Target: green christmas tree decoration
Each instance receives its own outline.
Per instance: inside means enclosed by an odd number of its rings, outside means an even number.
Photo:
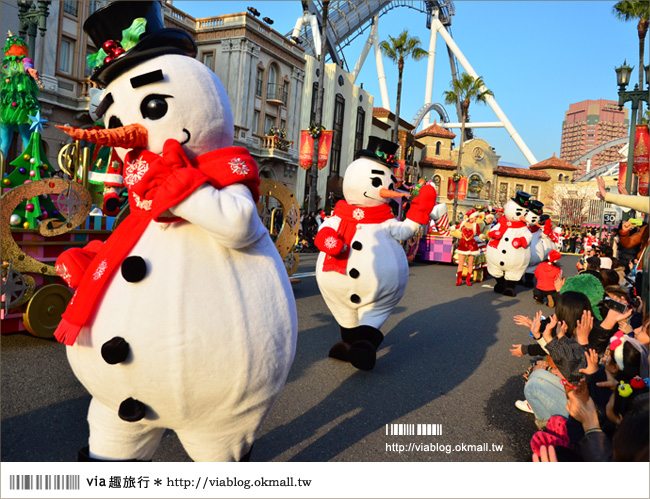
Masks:
[[[54,175],[55,171],[47,158],[44,150],[40,131],[45,120],[40,119],[40,112],[35,116],[29,116],[32,121],[32,130],[38,130],[32,132],[29,142],[23,153],[9,164],[16,168],[3,179],[3,188],[14,188],[30,182],[34,182],[46,178],[50,178]],[[47,218],[55,218],[59,220],[63,220],[52,200],[48,195],[34,197],[23,202],[14,210],[12,217],[12,225],[28,229],[33,229],[37,228],[40,220]]]

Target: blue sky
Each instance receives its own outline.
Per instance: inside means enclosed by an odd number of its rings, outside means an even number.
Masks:
[[[588,99],[618,100],[615,69],[626,58],[630,66],[636,66],[631,81],[638,81],[638,40],[636,24],[619,21],[611,13],[614,1],[463,1],[455,1],[455,14],[451,28],[452,36],[476,72],[483,77],[487,87],[492,90],[498,103],[539,162],[555,154],[559,157],[562,122],[570,104]],[[195,17],[207,17],[245,11],[247,6],[253,6],[274,20],[273,28],[283,34],[291,30],[302,10],[300,1],[176,1],[174,6]],[[430,33],[425,24],[425,16],[407,8],[396,8],[379,19],[379,39],[384,40],[389,35],[396,36],[407,27],[410,35],[419,37],[424,49],[428,49]],[[401,118],[411,121],[424,102],[427,58],[418,62],[406,61],[401,109]],[[475,129],[475,135],[489,142],[504,161],[527,166],[528,162],[504,129]],[[438,34],[433,92],[433,102],[443,102],[443,92],[449,89],[451,74],[444,41]],[[375,96],[375,106],[382,106],[374,57],[370,54],[356,83],[363,82],[366,90]],[[391,106],[394,111],[397,82],[397,68],[392,62],[384,60]],[[470,106],[471,121],[497,121],[496,116],[486,104]],[[367,35],[367,31],[344,51],[350,70],[354,67]],[[450,118],[455,121],[453,110],[447,107]],[[649,50],[646,43],[646,64]]]

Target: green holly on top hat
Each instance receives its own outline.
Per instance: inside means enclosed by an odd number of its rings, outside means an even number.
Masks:
[[[529,206],[530,200],[531,195],[530,194],[523,191],[516,191],[515,197],[511,198],[511,199],[520,206],[526,208],[530,207]]]

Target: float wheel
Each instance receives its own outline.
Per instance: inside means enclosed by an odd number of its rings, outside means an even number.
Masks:
[[[54,333],[61,320],[61,316],[65,310],[72,297],[72,291],[65,286],[58,284],[49,284],[39,288],[28,303],[27,308],[23,316],[23,321],[27,330],[33,335],[41,338],[50,339],[54,337]]]

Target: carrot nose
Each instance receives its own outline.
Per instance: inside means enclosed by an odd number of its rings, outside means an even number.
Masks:
[[[147,129],[139,124],[135,123],[121,127],[109,129],[82,129],[57,125],[57,128],[62,130],[76,140],[85,140],[100,145],[111,147],[118,147],[127,149],[140,148],[145,148],[148,144],[148,136]]]
[[[521,215],[523,216],[520,216],[520,221],[525,222],[523,223],[528,223],[528,222],[525,217],[526,216]]]
[[[407,197],[410,195],[407,193],[401,193],[391,190],[383,188],[379,190],[379,193],[380,197],[385,198],[394,198]]]

